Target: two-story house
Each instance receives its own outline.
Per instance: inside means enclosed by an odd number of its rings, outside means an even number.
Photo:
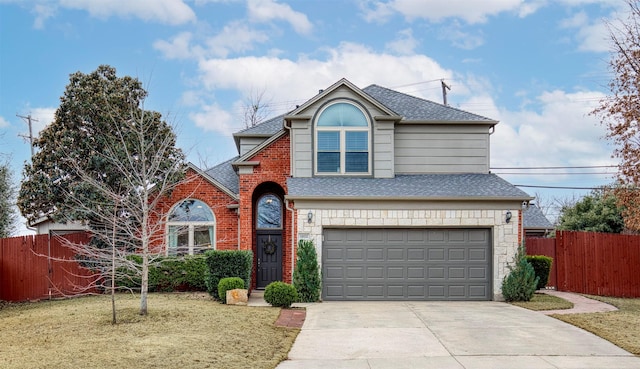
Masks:
[[[167,249],[168,254],[187,254],[204,248],[253,250],[254,254],[253,288],[263,288],[272,281],[292,282],[297,242],[301,239],[313,239],[317,250],[322,274],[322,299],[329,300],[491,300],[501,298],[501,284],[522,238],[522,204],[532,199],[529,195],[490,172],[490,138],[498,121],[374,85],[361,89],[343,78],[291,112],[234,134],[238,156],[205,171],[191,166],[192,181],[174,192],[168,204]]]

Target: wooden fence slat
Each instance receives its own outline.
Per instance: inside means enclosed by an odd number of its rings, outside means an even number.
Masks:
[[[86,290],[93,280],[90,271],[81,267],[74,259],[73,252],[55,237],[49,238],[49,235],[36,235],[7,238],[0,240],[0,300],[11,301],[20,301],[37,300],[56,296],[74,294],[80,292],[95,292],[95,290]],[[88,242],[88,236],[84,233],[78,233],[63,236],[74,242]],[[51,259],[63,258],[70,260],[57,262]]]

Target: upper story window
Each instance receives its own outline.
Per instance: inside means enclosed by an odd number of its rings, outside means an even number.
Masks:
[[[174,256],[191,255],[201,253],[207,250],[215,248],[215,218],[213,213],[207,204],[199,200],[191,199],[187,199],[179,203],[173,208],[168,217],[168,241],[167,254]]]
[[[328,106],[319,115],[316,122],[316,154],[316,174],[370,174],[370,143],[369,122],[362,110],[353,104],[340,102]]]

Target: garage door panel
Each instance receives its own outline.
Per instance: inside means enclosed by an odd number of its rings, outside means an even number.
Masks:
[[[488,229],[326,229],[324,234],[323,253],[323,298],[331,300],[489,300],[491,296],[491,256],[490,233]]]

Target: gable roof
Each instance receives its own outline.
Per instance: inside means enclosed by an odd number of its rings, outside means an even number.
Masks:
[[[439,200],[516,200],[520,201],[533,199],[528,194],[494,174],[426,174],[424,175],[397,175],[393,178],[324,177],[298,178],[291,178],[287,179],[288,193],[287,198],[294,199],[322,199],[326,200],[363,199],[416,200],[420,199]]]
[[[239,150],[240,140],[241,137],[269,137],[274,134],[283,129],[283,123],[285,115],[284,114],[271,118],[256,125],[252,127],[246,128],[233,134],[234,139],[237,147]]]
[[[523,214],[523,227],[526,229],[539,229],[550,230],[555,228],[553,225],[546,217],[538,206],[534,204],[529,204],[529,206],[525,207]]]
[[[238,159],[238,156],[233,158],[217,165],[204,171],[205,176],[216,181],[218,187],[223,187],[220,189],[226,190],[225,192],[232,194],[234,198],[237,198],[239,191],[239,178],[231,163]]]
[[[497,124],[498,122],[483,116],[467,112],[463,110],[444,105],[379,86],[374,84],[362,90],[373,98],[386,106],[397,114],[403,116],[403,120],[420,121],[445,122],[473,122],[493,124]]]

